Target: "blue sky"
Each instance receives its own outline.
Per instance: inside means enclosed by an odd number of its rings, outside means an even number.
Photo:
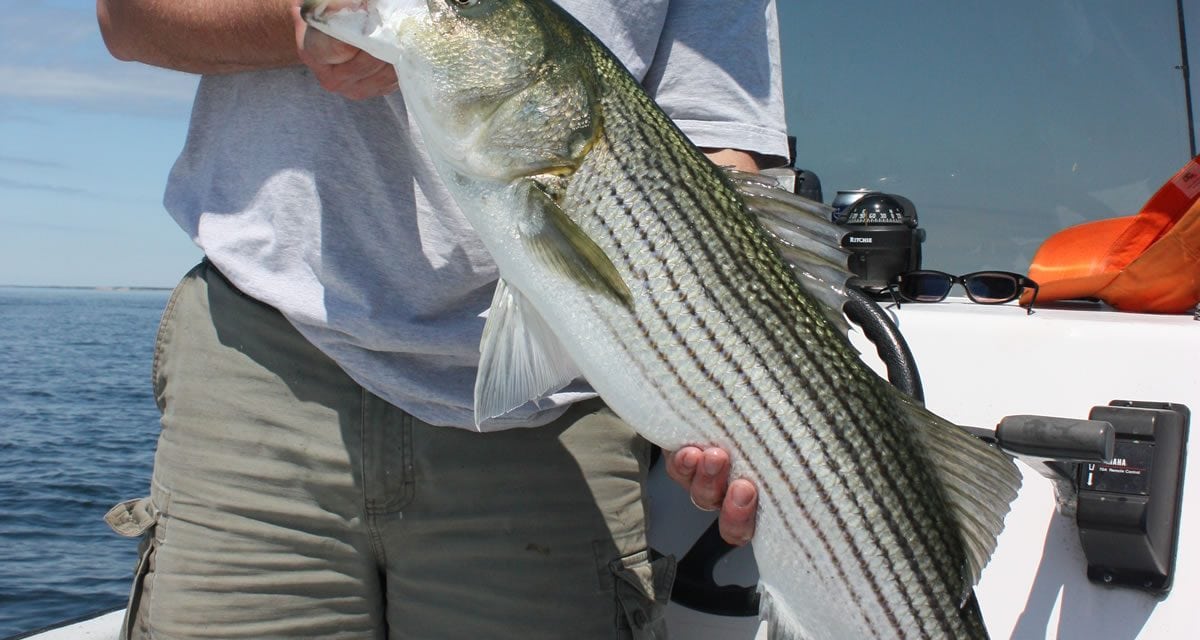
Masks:
[[[30,0],[8,4],[0,24],[0,183],[0,285],[171,286],[201,254],[162,209],[161,200],[166,175],[183,142],[196,77],[117,61],[107,54],[96,25],[94,3],[89,0]]]
[[[1173,0],[1018,0],[986,4],[930,0],[896,3],[873,0],[779,0],[789,125],[800,140],[800,164],[820,174],[828,200],[837,189],[864,187],[889,190],[914,200],[928,233],[925,267],[962,272],[992,267],[1023,271],[1041,239],[1056,229],[1089,219],[1132,214],[1188,157]],[[96,28],[93,0],[24,0],[7,4],[0,33],[0,285],[171,286],[201,255],[160,207],[165,178],[184,140],[195,77],[111,59]],[[1193,57],[1200,55],[1200,2],[1188,0]]]

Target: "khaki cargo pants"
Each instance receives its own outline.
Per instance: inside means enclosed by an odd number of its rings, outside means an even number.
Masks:
[[[168,639],[322,638],[464,640],[566,638],[665,638],[662,610],[674,569],[670,560],[652,558],[646,546],[642,484],[646,471],[646,444],[598,402],[579,404],[550,426],[485,434],[429,426],[365,391],[300,336],[279,313],[237,291],[204,262],[185,277],[170,299],[160,328],[154,366],[155,395],[163,414],[150,497],[115,506],[107,520],[120,534],[145,536],[122,637]]]

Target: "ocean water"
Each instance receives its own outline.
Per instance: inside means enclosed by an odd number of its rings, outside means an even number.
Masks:
[[[164,290],[115,291],[0,287],[0,639],[95,611],[122,606],[128,595],[138,541],[115,535],[101,517],[116,502],[147,494],[158,429],[158,412],[153,400],[150,379],[151,359],[158,320],[170,294]]]

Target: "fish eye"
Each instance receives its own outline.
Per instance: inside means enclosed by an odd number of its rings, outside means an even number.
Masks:
[[[480,0],[448,0],[448,4],[458,8],[467,8],[475,6],[479,4]]]

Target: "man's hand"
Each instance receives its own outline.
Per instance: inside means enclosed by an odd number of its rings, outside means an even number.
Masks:
[[[738,479],[730,483],[728,477],[730,467],[728,454],[720,448],[684,447],[675,452],[665,452],[668,475],[688,491],[692,501],[699,508],[710,511],[720,509],[719,527],[722,538],[734,546],[741,546],[749,542],[754,533],[757,507],[757,490],[753,483],[744,479]]]
[[[300,59],[312,72],[323,88],[355,101],[389,94],[399,89],[394,67],[351,45],[342,42],[310,27],[300,16],[300,8],[298,3],[292,11],[295,30],[297,51]]]

